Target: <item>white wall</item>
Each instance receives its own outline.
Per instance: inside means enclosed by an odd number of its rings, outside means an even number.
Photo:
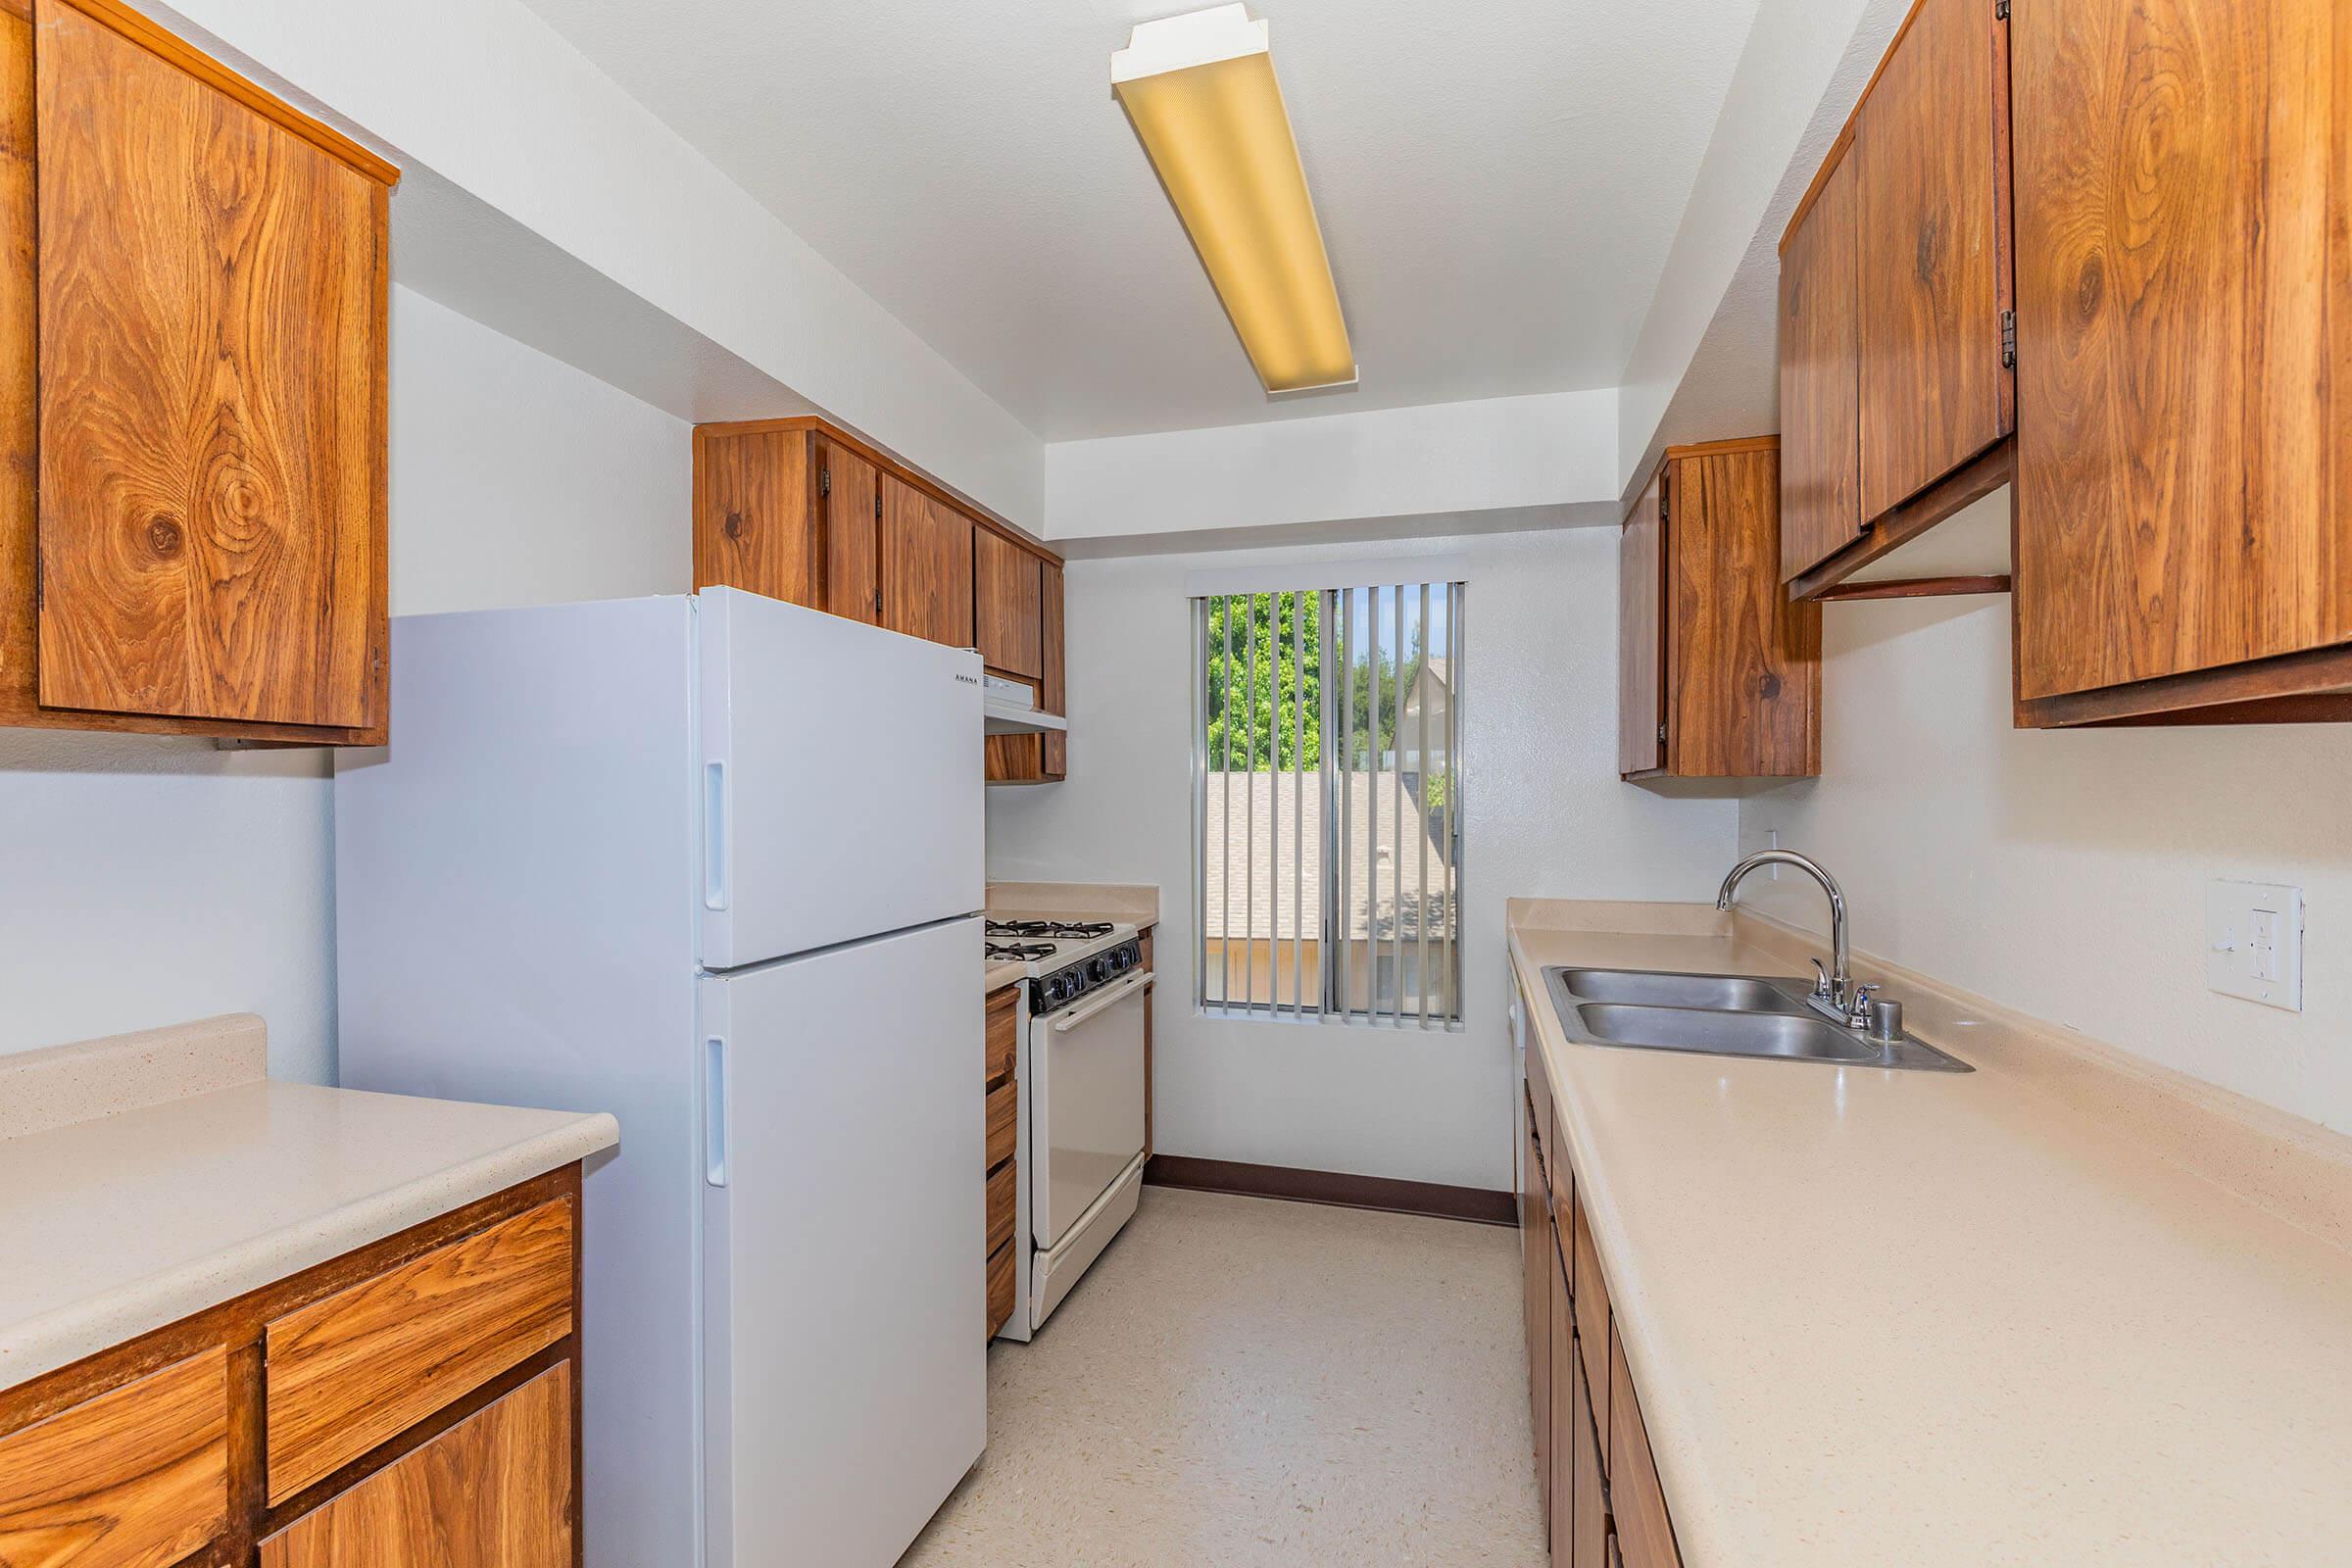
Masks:
[[[990,871],[994,878],[1157,883],[1162,893],[1156,1025],[1155,1143],[1165,1152],[1499,1189],[1511,1186],[1511,1095],[1502,907],[1507,897],[1707,898],[1734,856],[1738,806],[1729,799],[1670,799],[1616,778],[1617,536],[1614,529],[1572,529],[1372,545],[1075,562],[1068,566],[1069,783],[990,791]],[[1468,558],[1464,710],[1465,1031],[1458,1034],[1202,1018],[1192,1011],[1188,573],[1209,567],[1442,554]]]
[[[391,604],[394,614],[562,602],[691,590],[691,426],[418,294],[396,286],[391,311]]]
[[[332,120],[364,134],[650,303],[683,329],[641,346],[679,365],[639,368],[644,384],[662,383],[714,345],[1025,526],[1041,521],[1041,441],[676,133],[594,67],[520,0],[415,0],[370,7],[301,0],[140,0],[143,7]],[[601,320],[586,316],[569,335],[589,364],[604,351]],[[518,298],[501,306],[536,318],[536,302]],[[462,204],[449,204],[445,220],[466,222]],[[483,233],[477,242],[504,244],[519,236]],[[513,272],[517,280],[535,275],[527,260]],[[786,411],[734,409],[728,417]]]
[[[222,753],[205,741],[0,729],[0,1054],[236,1010],[254,1010],[269,1019],[273,1075],[329,1082],[334,1065],[331,787],[323,752]],[[685,424],[405,290],[394,291],[390,553],[396,612],[682,590],[690,584],[690,437]]]
[[[1616,395],[1590,390],[1320,416],[1247,424],[1054,443],[1046,448],[1046,532],[1058,545],[1317,522],[1606,506],[1613,523],[1619,491],[1615,463]],[[1208,548],[1180,538],[1174,548]]]
[[[240,1010],[258,1011],[269,1020],[270,1071],[280,1076],[325,1082],[332,1069],[333,1022],[330,797],[323,753],[222,753],[207,742],[0,729],[0,1054]]]
[[[1818,856],[1849,893],[1857,947],[2338,1129],[2352,1131],[2352,725],[2033,732],[2010,727],[2010,603],[2005,597],[1828,606],[1824,777],[1749,799],[1741,813],[1742,848],[1754,850],[1777,828],[1782,846]],[[2208,992],[2203,977],[2205,882],[2219,876],[2299,884],[2307,894],[2306,1010],[2297,1015]],[[1762,905],[1818,930],[1827,918],[1808,882],[1749,883]]]

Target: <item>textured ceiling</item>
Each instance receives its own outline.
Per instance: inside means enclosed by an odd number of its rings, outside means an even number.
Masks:
[[[1316,197],[1360,364],[1361,388],[1348,394],[1268,403],[1107,85],[1107,61],[1134,22],[1186,8],[1106,0],[528,0],[553,26],[1040,436],[1054,440],[1616,384],[1657,279],[1758,0],[1251,0],[1251,14],[1271,21],[1275,59]]]

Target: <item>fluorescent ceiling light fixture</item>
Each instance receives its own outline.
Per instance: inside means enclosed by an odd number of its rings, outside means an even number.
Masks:
[[[1128,47],[1112,54],[1112,83],[1266,390],[1276,394],[1353,385],[1357,369],[1322,235],[1271,60],[1267,23],[1250,20],[1245,4],[1231,4],[1135,26]]]

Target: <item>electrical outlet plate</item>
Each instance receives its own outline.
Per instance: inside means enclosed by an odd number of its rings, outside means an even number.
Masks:
[[[2207,975],[2210,990],[2292,1011],[2302,1011],[2303,899],[2300,888],[2230,880],[2209,882],[2206,901]]]

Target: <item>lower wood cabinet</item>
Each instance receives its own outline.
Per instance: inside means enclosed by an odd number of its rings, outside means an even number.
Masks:
[[[561,1362],[269,1537],[260,1544],[260,1568],[572,1568],[574,1558],[570,1463],[574,1409],[571,1366]]]
[[[1778,440],[1768,437],[1670,449],[1626,519],[1621,548],[1620,765],[1624,778],[1813,776],[1820,769],[1821,628],[1819,605],[1788,601],[1780,581]]]
[[[1526,1125],[1521,1152],[1520,1220],[1523,1257],[1523,1315],[1530,1369],[1530,1406],[1540,1505],[1547,1532],[1552,1515],[1551,1470],[1552,1303],[1552,1220],[1536,1110],[1531,1096],[1524,1106]]]
[[[1563,1558],[1554,1547],[1553,1568],[1608,1568],[1613,1536],[1602,1443],[1581,1359],[1572,1360],[1570,1412],[1573,1493],[1569,1554]]]
[[[1013,1313],[1015,1280],[1013,1258],[1017,1213],[1017,1069],[1020,1009],[1018,984],[989,994],[985,1003],[984,1051],[984,1112],[986,1119],[985,1241],[982,1249],[987,1317],[986,1337],[993,1339]]]
[[[566,1568],[578,1561],[577,1248],[580,1168],[572,1164],[0,1393],[0,1568],[244,1568],[257,1560],[268,1568]]]
[[[1543,1487],[1550,1498],[1547,1534],[1553,1564],[1572,1562],[1576,1509],[1575,1479],[1576,1435],[1573,1393],[1575,1382],[1574,1317],[1567,1263],[1560,1247],[1561,1239],[1556,1222],[1547,1228],[1551,1249],[1552,1287],[1550,1295],[1547,1407],[1549,1432]]]
[[[1538,1145],[1535,1090],[1544,1080],[1541,1057],[1530,1052],[1526,1092],[1529,1132],[1523,1140],[1521,1220],[1526,1257],[1530,1371],[1544,1523],[1552,1568],[1681,1568],[1669,1512],[1647,1439],[1637,1391],[1616,1333],[1607,1285],[1577,1179],[1544,1176],[1544,1165],[1568,1163],[1568,1152],[1555,1138],[1547,1151]],[[1565,1185],[1572,1197],[1555,1206],[1548,1196]]]
[[[228,1525],[227,1351],[217,1346],[171,1366],[119,1385],[0,1438],[0,1565],[103,1564],[141,1568],[174,1563],[223,1535]]]

